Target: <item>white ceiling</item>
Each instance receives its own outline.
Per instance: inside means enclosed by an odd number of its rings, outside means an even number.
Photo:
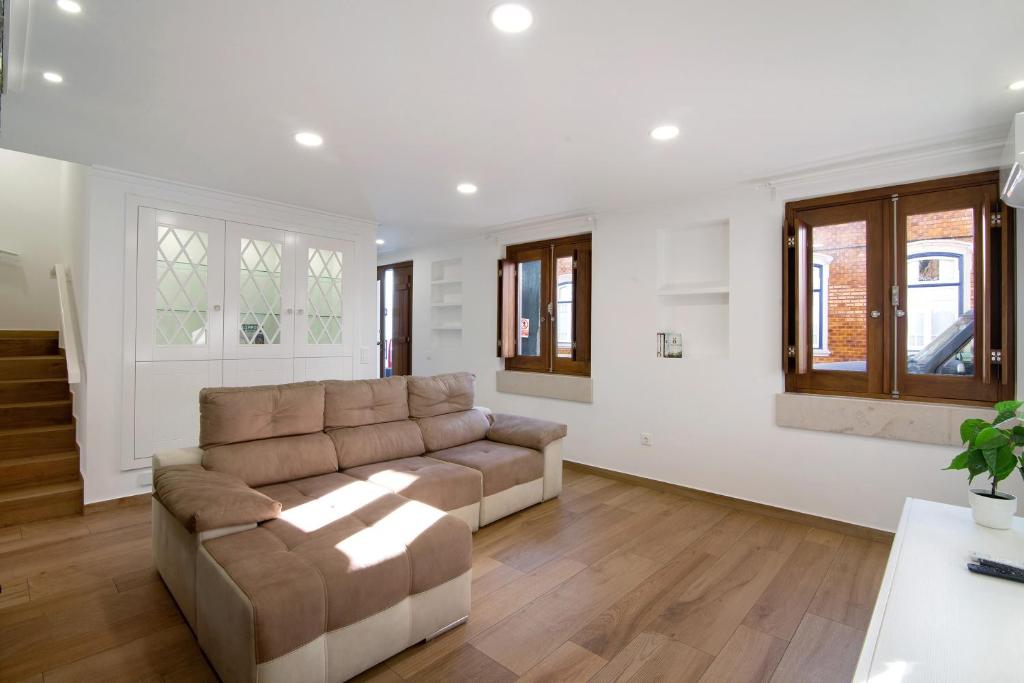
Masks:
[[[669,201],[800,166],[1010,123],[1011,113],[1024,109],[1024,91],[1008,92],[1007,83],[1024,77],[1024,2],[1017,0],[702,1],[676,0],[529,0],[535,26],[523,35],[500,34],[488,23],[489,2],[473,0],[132,0],[82,0],[83,14],[67,15],[50,0],[15,0],[14,13],[29,12],[26,44],[13,46],[17,79],[4,99],[1,146],[79,162],[107,166],[379,221],[390,246],[408,246],[533,217]],[[674,122],[684,131],[673,143],[653,143],[647,132],[661,122]],[[324,136],[325,146],[314,150],[297,147],[291,134],[305,128]],[[467,198],[453,189],[463,179],[479,184],[480,193]],[[66,79],[60,86],[42,81],[42,70],[60,71]]]

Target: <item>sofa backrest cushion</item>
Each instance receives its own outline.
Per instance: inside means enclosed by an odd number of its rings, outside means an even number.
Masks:
[[[471,409],[464,411],[423,418],[416,421],[423,436],[423,441],[429,452],[438,451],[484,439],[490,426],[487,416],[480,410]]]
[[[467,372],[461,372],[428,377],[408,377],[408,400],[410,415],[415,418],[425,418],[468,410],[474,406],[475,375]]]
[[[338,462],[334,445],[329,437],[321,431],[314,434],[280,437],[217,446],[205,449],[202,466],[213,471],[227,473],[239,478],[251,487],[256,487],[319,475],[338,471]]]
[[[420,429],[414,421],[406,419],[399,421],[353,427],[331,429],[327,433],[333,442],[337,453],[337,466],[343,469],[395,459],[422,455],[426,450]]]
[[[324,386],[316,381],[291,384],[237,388],[205,388],[200,393],[200,447],[204,449],[221,445],[287,436],[322,432],[324,425]]]
[[[405,377],[399,376],[390,378],[346,381],[333,380],[323,382],[325,390],[325,428],[330,429],[340,427],[352,427],[404,420],[409,417],[406,381]]]

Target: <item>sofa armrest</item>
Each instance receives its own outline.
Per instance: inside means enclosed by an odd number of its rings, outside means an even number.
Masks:
[[[567,426],[563,424],[549,421],[526,417],[498,413],[493,415],[493,422],[487,434],[487,439],[498,442],[542,451],[550,444],[566,436],[567,432]]]
[[[180,465],[198,465],[202,463],[204,451],[198,447],[177,449],[159,452],[153,455],[151,464],[154,470],[165,467]]]
[[[189,532],[194,533],[247,524],[253,524],[278,517],[282,509],[281,503],[251,488],[241,480],[229,474],[207,470],[198,465],[187,464],[162,467],[154,471],[154,496]]]

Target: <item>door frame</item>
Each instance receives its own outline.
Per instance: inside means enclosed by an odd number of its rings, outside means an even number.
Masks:
[[[384,362],[384,320],[385,316],[384,305],[385,300],[384,291],[384,272],[390,269],[402,267],[409,267],[413,273],[410,277],[409,329],[410,335],[409,347],[410,351],[410,374],[412,364],[413,322],[414,315],[413,294],[415,285],[414,274],[414,262],[409,260],[377,266],[378,314],[378,377],[383,378]]]

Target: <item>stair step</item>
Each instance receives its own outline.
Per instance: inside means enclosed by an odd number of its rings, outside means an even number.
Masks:
[[[6,338],[0,337],[0,357],[36,356],[47,355],[60,355],[57,338]]]
[[[0,404],[21,402],[69,400],[70,396],[68,382],[63,378],[51,378],[47,379],[36,379],[6,380],[0,381]]]
[[[49,339],[58,339],[58,332],[54,330],[0,330],[0,339],[22,339],[26,338]]]
[[[66,377],[66,359],[60,355],[42,355],[36,356],[0,357],[0,380],[29,379],[60,378]]]
[[[74,481],[26,486],[0,491],[0,527],[77,514],[81,514],[83,486],[80,477]]]
[[[0,405],[0,429],[11,429],[63,424],[70,423],[72,416],[71,400],[27,402]]]
[[[76,481],[80,473],[79,453],[71,451],[0,460],[0,491],[27,486]]]
[[[27,457],[40,454],[71,451],[77,448],[75,438],[75,425],[72,423],[52,426],[0,430],[0,460]]]

